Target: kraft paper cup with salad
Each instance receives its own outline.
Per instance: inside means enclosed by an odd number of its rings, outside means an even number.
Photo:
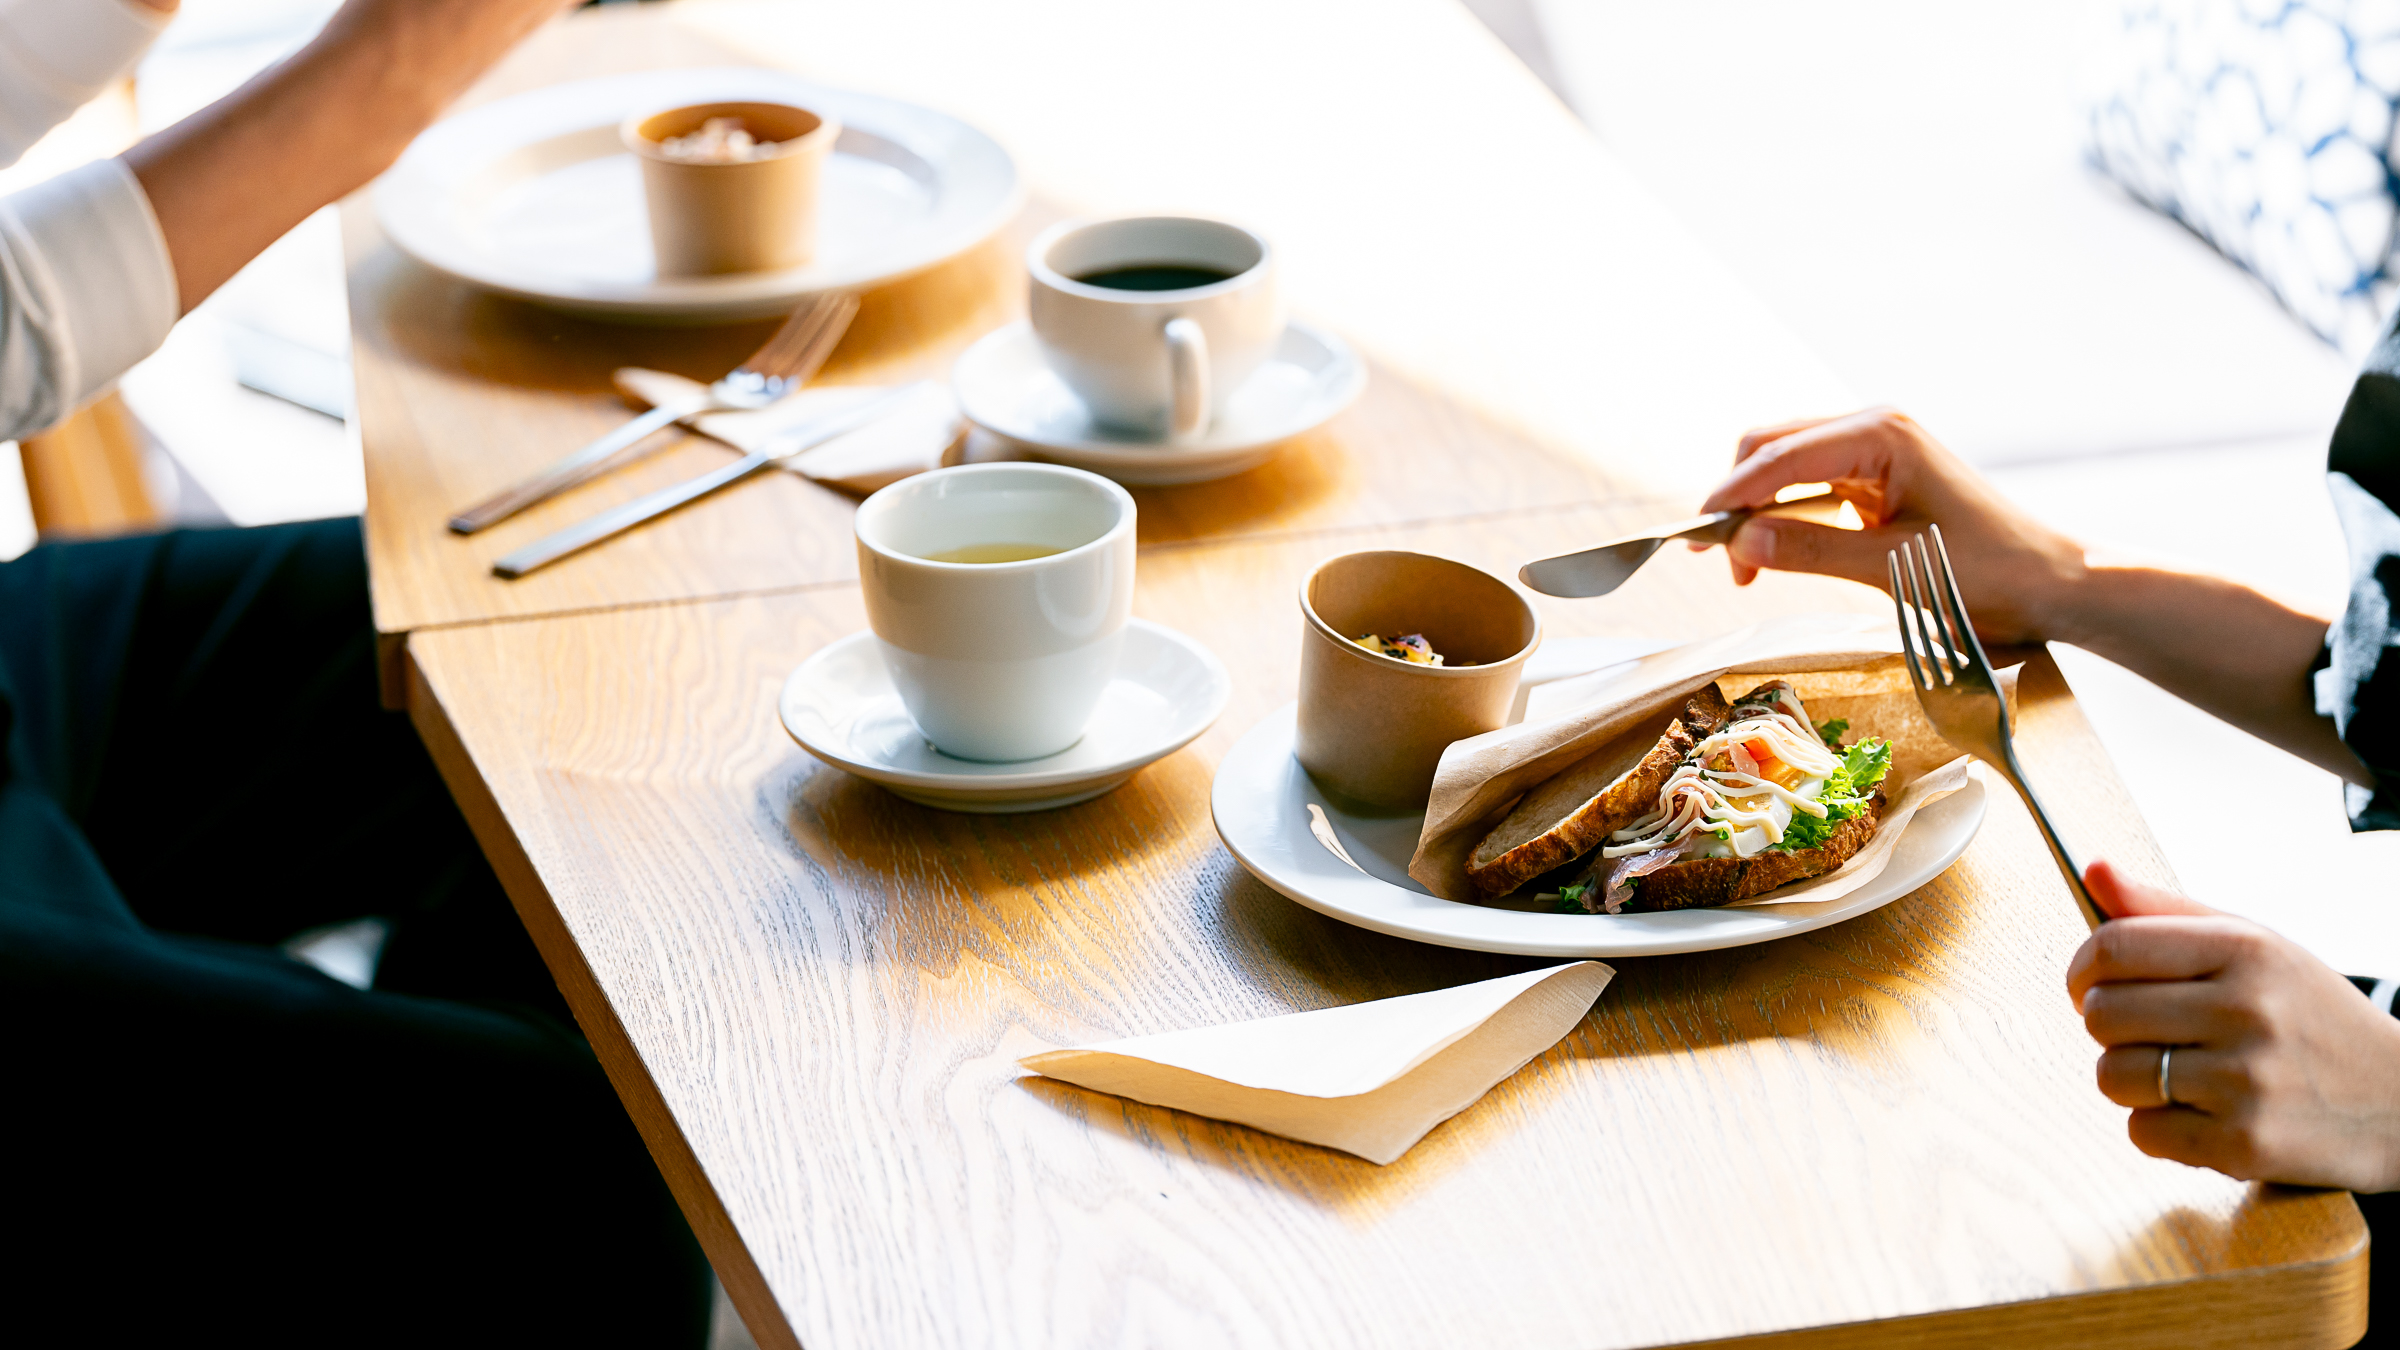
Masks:
[[[837,120],[797,106],[762,102],[725,102],[690,105],[626,119],[620,136],[640,165],[659,277],[676,277],[778,270],[806,265],[815,253],[821,174],[841,129]]]
[[[1451,742],[1506,726],[1523,664],[1540,643],[1540,620],[1523,596],[1501,579],[1463,563],[1409,551],[1375,551],[1340,555],[1317,566],[1299,588],[1303,631],[1296,755],[1320,787],[1363,804],[1398,811],[1424,808],[1443,751]],[[1360,637],[1419,640],[1400,645],[1416,659],[1380,654],[1356,643]]]

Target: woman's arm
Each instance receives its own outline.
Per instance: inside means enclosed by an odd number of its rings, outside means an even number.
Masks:
[[[1819,572],[1884,585],[1888,550],[1938,521],[1966,603],[1984,637],[2006,641],[2065,639],[2115,660],[2215,714],[2362,784],[2370,778],[2313,701],[2310,672],[2327,636],[2329,621],[2220,578],[2167,565],[2106,556],[2031,520],[1909,419],[1886,409],[1767,429],[1743,439],[1734,472],[1709,500],[1707,510],[1763,506],[1786,484],[1830,482],[1868,526],[1856,532],[1776,517],[1750,519],[1728,544],[1737,581],[1747,584],[1762,567]],[[2400,1188],[2400,1021],[2378,1010],[2347,980],[2271,930],[2122,878],[2103,861],[2086,872],[2091,893],[2113,918],[2079,949],[2068,971],[2069,994],[2102,1052],[2096,1069],[2101,1093],[2129,1111],[2128,1134],[2144,1152],[2253,1179],[2378,1191]]]
[[[1890,548],[1938,521],[1975,626],[1990,641],[2066,640],[2127,667],[2197,706],[2357,784],[2370,782],[2367,772],[2316,706],[2309,674],[2325,642],[2331,617],[2306,611],[2221,577],[2088,547],[2029,518],[1909,418],[1887,408],[1766,429],[1743,438],[1732,475],[1710,496],[1705,511],[1764,506],[1789,484],[1827,482],[1856,508],[1868,528],[1853,532],[1790,518],[1749,520],[1727,545],[1737,581],[1745,584],[1763,567],[1826,573],[1882,586]]]
[[[225,98],[138,144],[123,156],[147,194],[169,253],[186,313],[253,257],[311,213],[358,188],[390,164],[414,137],[507,50],[562,8],[562,0],[350,0],[311,44]]]

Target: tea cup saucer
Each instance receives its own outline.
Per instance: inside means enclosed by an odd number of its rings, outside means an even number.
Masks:
[[[988,334],[961,356],[953,371],[954,389],[965,415],[978,426],[1045,459],[1093,471],[1133,487],[1203,482],[1245,471],[1270,458],[1281,443],[1322,426],[1356,399],[1366,381],[1365,363],[1338,337],[1302,323],[1290,322],[1267,360],[1236,390],[1213,425],[1200,436],[1180,442],[1118,431],[1095,424],[1082,403],[1044,362],[1030,325],[1021,321]]]
[[[1187,745],[1216,721],[1230,697],[1231,679],[1215,654],[1175,629],[1137,618],[1128,621],[1118,666],[1082,739],[1062,752],[1035,760],[993,764],[950,757],[927,742],[902,705],[871,631],[839,639],[812,655],[789,675],[779,698],[779,718],[796,743],[820,760],[872,781],[907,800],[946,810],[975,813],[1019,813],[1061,807],[1094,798],[1126,782],[1137,770]]]

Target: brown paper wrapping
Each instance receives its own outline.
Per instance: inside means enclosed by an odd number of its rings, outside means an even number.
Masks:
[[[1648,727],[1655,735],[1685,698],[1713,681],[1732,699],[1773,677],[1790,679],[1813,720],[1848,719],[1847,739],[1878,735],[1893,742],[1892,768],[1883,785],[1889,804],[1873,840],[1841,868],[1741,904],[1830,903],[1879,874],[1915,811],[1965,785],[1971,765],[1925,719],[1909,679],[1893,621],[1861,615],[1790,615],[1667,651],[1591,677],[1588,697],[1550,716],[1455,742],[1442,755],[1410,875],[1441,897],[1471,903],[1481,898],[1464,871],[1475,845],[1527,791],[1617,738]],[[2013,702],[2015,670],[2001,672],[2002,687]]]

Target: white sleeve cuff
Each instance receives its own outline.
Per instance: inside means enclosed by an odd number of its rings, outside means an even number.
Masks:
[[[109,82],[131,70],[172,17],[132,0],[0,0],[0,168],[14,162],[42,135],[105,90]]]
[[[0,440],[45,427],[74,409],[158,347],[180,315],[179,294],[166,244],[143,188],[123,161],[111,158],[84,166],[0,200]]]

